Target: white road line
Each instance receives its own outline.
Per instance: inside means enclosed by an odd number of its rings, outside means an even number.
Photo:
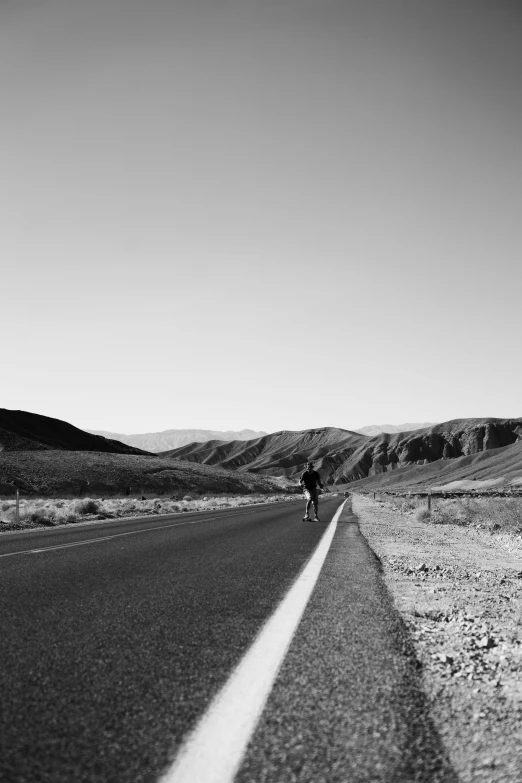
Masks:
[[[52,530],[59,531],[67,530],[71,528],[78,529],[82,529],[89,526],[102,526],[110,522],[110,518],[103,520],[89,520],[81,522],[67,523],[58,526]],[[138,521],[142,519],[149,519],[153,518],[158,520],[180,516],[185,516],[185,513],[177,512],[173,513],[159,514],[152,517],[148,515],[121,517],[117,518],[120,522],[133,521]],[[27,535],[44,532],[45,528],[43,526],[39,528],[35,528],[14,530],[4,530],[0,531],[0,541],[3,539],[8,540],[8,536],[19,535]],[[221,509],[212,509],[223,511],[241,509],[241,513],[243,513],[251,508],[258,508],[262,506],[269,507],[277,504],[267,502],[247,504],[243,507],[232,507]],[[210,511],[200,510],[189,512],[192,515],[200,515],[210,513]],[[281,504],[301,502],[301,496],[293,500],[280,501]],[[51,532],[49,528],[46,532]]]
[[[217,695],[193,731],[185,741],[171,767],[160,779],[159,783],[232,783],[242,761],[245,750],[261,715],[278,673],[309,600],[329,550],[344,503],[337,510],[310,560],[279,606],[263,628],[222,689]]]
[[[2,554],[0,554],[0,558],[10,557],[20,555],[39,554],[44,552],[96,543],[120,537],[134,535],[172,527],[176,527],[191,524],[197,524],[214,520],[219,519],[225,520],[237,516],[241,516],[248,512],[248,508],[243,511],[230,514],[221,514],[217,516],[188,520],[167,525],[143,528],[139,530],[131,531],[90,539],[83,541],[32,549]],[[264,504],[268,506],[272,504]]]
[[[135,531],[129,531],[122,533],[76,542],[35,549],[26,550],[10,553],[0,554],[0,558],[9,557],[19,555],[37,554],[49,551],[86,545],[125,536],[134,535],[141,533],[173,527],[176,527],[189,524],[195,524],[196,520],[184,522],[150,528],[142,529]]]

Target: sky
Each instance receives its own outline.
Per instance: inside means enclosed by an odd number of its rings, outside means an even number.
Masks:
[[[0,232],[2,357],[0,406],[58,417],[81,427],[131,433],[177,428],[294,430],[330,425],[350,429],[370,424],[436,421],[465,417],[522,417],[521,304],[522,258],[522,11],[519,3],[502,0],[359,0],[0,0]]]

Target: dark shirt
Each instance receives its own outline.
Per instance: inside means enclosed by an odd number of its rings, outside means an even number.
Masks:
[[[304,486],[307,490],[315,490],[318,484],[321,489],[323,488],[320,476],[318,472],[314,470],[310,471],[304,471],[300,478],[300,484]]]

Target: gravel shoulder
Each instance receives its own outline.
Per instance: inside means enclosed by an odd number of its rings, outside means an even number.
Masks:
[[[412,513],[402,513],[388,504],[354,494],[353,508],[359,520],[360,530],[382,562],[386,584],[411,632],[418,659],[422,666],[422,679],[433,719],[461,783],[520,783],[522,775],[522,545],[511,536],[499,536],[453,525],[438,526],[416,521]]]

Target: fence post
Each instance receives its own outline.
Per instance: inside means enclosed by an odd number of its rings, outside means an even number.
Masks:
[[[431,488],[429,488],[428,492],[427,501],[427,505],[428,511],[431,511],[431,498],[432,500],[431,493]]]
[[[16,523],[18,527],[20,521],[19,500],[19,490],[17,487],[16,492]]]
[[[375,500],[376,494],[374,490],[373,495],[373,500]]]

